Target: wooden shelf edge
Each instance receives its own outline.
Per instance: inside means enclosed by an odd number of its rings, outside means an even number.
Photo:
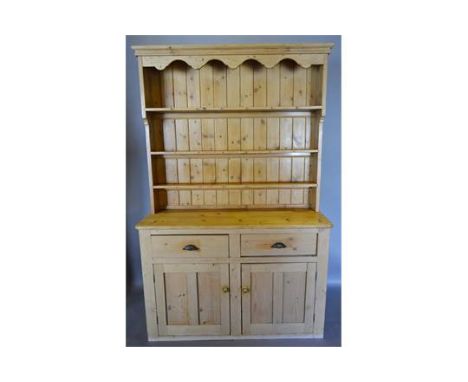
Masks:
[[[261,155],[270,156],[308,156],[314,153],[318,153],[318,150],[314,149],[312,150],[307,149],[303,150],[256,150],[224,151],[226,150],[220,151],[152,151],[150,155],[159,156],[171,157],[192,156],[240,156],[238,155],[247,156],[257,156]]]
[[[285,106],[283,107],[255,107],[233,108],[224,107],[218,108],[156,108],[148,107],[144,109],[148,112],[172,112],[181,113],[185,112],[189,113],[196,112],[239,112],[262,111],[304,111],[319,110],[323,109],[323,106],[305,106],[297,107],[291,106],[292,107]]]
[[[245,204],[235,205],[224,204],[216,205],[208,205],[204,204],[200,205],[191,205],[189,210],[196,210],[201,211],[206,210],[210,211],[221,210],[241,210],[245,211],[260,210],[267,211],[281,209],[309,209],[309,204],[281,204],[269,205],[265,203],[263,204],[253,204],[249,205]],[[168,205],[166,207],[166,211],[180,211],[187,210],[187,206],[183,205]]]
[[[230,183],[208,184],[162,184],[153,186],[153,189],[180,190],[194,190],[211,189],[209,190],[218,189],[285,189],[289,189],[293,188],[300,189],[313,188],[317,187],[317,183],[306,183],[296,182],[294,183]]]

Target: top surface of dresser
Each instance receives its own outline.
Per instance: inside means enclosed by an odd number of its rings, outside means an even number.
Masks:
[[[260,210],[256,211],[220,210],[187,210],[183,211],[165,210],[149,215],[137,224],[136,229],[187,229],[210,228],[331,228],[333,224],[321,213],[306,209],[297,209],[295,210]]]
[[[136,56],[152,56],[157,55],[164,56],[172,56],[207,55],[219,55],[221,54],[232,55],[253,54],[261,56],[267,54],[329,54],[334,45],[333,43],[305,43],[301,44],[233,44],[187,45],[138,45],[132,46]]]

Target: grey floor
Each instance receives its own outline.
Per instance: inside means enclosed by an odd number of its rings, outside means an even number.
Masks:
[[[149,342],[146,339],[146,328],[144,310],[143,292],[139,289],[127,292],[127,347],[180,346],[184,347],[189,346],[203,347],[222,346],[264,346],[268,347],[279,346],[295,346],[304,347],[308,346],[329,347],[337,347],[341,346],[341,285],[329,285],[327,295],[325,332],[324,339],[282,339],[260,340],[209,340],[205,341]]]

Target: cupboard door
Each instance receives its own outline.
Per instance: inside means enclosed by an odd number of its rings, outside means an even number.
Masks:
[[[282,264],[242,264],[242,326],[244,335],[313,333],[314,306],[316,263],[284,263]]]
[[[229,335],[229,279],[228,264],[154,264],[156,300],[158,316],[158,327],[161,336],[168,335]]]

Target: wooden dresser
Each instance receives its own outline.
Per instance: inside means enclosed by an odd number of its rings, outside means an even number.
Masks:
[[[319,212],[322,139],[322,129],[326,108],[327,61],[332,44],[275,45],[133,46],[138,59],[142,110],[146,134],[149,181],[152,213],[138,224],[142,262],[148,338],[154,340],[220,338],[323,337],[324,326],[330,222]]]

